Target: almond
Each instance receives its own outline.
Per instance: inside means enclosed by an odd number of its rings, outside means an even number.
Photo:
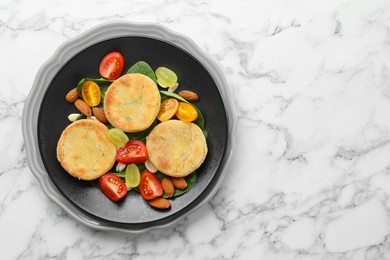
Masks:
[[[68,117],[69,121],[74,122],[75,122],[80,115],[79,113],[70,113]]]
[[[65,98],[68,103],[72,103],[76,101],[78,98],[79,97],[77,92],[77,88],[73,88],[75,89],[70,90],[65,97]]]
[[[168,92],[173,92],[178,88],[179,84],[180,83],[176,83],[176,84],[168,88]]]
[[[173,183],[173,184],[177,189],[181,189],[181,190],[186,188],[187,187],[187,183],[185,179],[182,177],[172,177],[171,179]]]
[[[198,95],[194,92],[187,90],[183,90],[178,93],[178,95],[179,95],[185,99],[189,101],[197,101],[199,99]]]
[[[118,163],[116,167],[116,172],[120,172],[124,170],[125,170],[125,169],[127,165],[125,164],[123,164],[119,162]]]
[[[170,207],[170,201],[168,199],[162,198],[157,198],[150,200],[148,203],[152,206],[159,209],[166,209]]]
[[[165,193],[169,198],[172,198],[175,192],[175,188],[172,182],[169,178],[163,178],[161,181],[162,186]]]
[[[150,160],[147,160],[144,164],[146,168],[149,172],[156,173],[158,171],[154,165],[152,164]]]
[[[79,111],[83,114],[88,117],[92,116],[92,111],[90,107],[82,100],[81,99],[77,99],[74,103],[74,104]]]
[[[96,119],[102,123],[108,123],[108,121],[106,117],[103,109],[97,107],[93,107],[92,110],[93,114],[96,118]]]

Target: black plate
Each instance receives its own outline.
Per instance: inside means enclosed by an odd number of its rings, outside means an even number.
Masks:
[[[225,154],[228,131],[227,120],[224,105],[217,87],[211,76],[202,65],[192,56],[181,48],[160,40],[144,37],[136,37],[130,36],[111,39],[93,45],[83,50],[65,64],[56,75],[48,88],[42,101],[38,121],[38,143],[42,159],[49,175],[55,185],[68,200],[87,213],[97,218],[141,229],[161,220],[167,223],[187,212],[197,205],[218,180],[222,172],[218,170]],[[200,99],[195,104],[203,113],[209,135],[207,141],[209,151],[205,161],[197,171],[197,183],[193,189],[185,194],[172,200],[171,209],[163,211],[151,208],[136,191],[132,191],[119,203],[112,202],[104,196],[97,185],[97,181],[81,181],[70,176],[61,166],[56,157],[56,148],[59,137],[69,123],[67,116],[71,113],[77,112],[73,104],[68,104],[64,98],[67,92],[76,86],[80,79],[85,77],[96,78],[100,77],[98,70],[99,62],[105,54],[112,51],[118,51],[122,53],[125,59],[125,71],[136,62],[141,60],[145,61],[154,69],[161,66],[167,67],[175,71],[178,76],[180,85],[179,89],[188,89],[198,93]]]

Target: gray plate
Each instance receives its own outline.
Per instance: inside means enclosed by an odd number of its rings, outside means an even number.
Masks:
[[[178,219],[199,208],[216,192],[224,176],[224,171],[231,157],[235,138],[235,122],[236,118],[232,100],[229,94],[226,82],[222,73],[216,64],[209,58],[188,38],[173,32],[164,27],[153,24],[143,24],[123,22],[114,22],[98,26],[61,45],[51,58],[39,70],[24,108],[22,122],[23,134],[26,144],[27,155],[30,168],[39,181],[45,194],[64,209],[72,216],[81,222],[93,228],[105,230],[118,230],[132,233],[136,233],[150,229],[170,226]],[[101,49],[111,45],[120,49],[121,44],[134,44],[136,49],[137,41],[143,41],[147,44],[156,44],[156,48],[164,48],[164,54],[172,47],[196,60],[207,73],[219,95],[226,115],[226,138],[220,140],[211,136],[209,140],[211,149],[220,145],[224,150],[223,156],[211,151],[199,175],[199,184],[185,196],[173,200],[172,210],[163,212],[156,211],[146,207],[141,211],[145,211],[145,215],[140,214],[141,210],[131,217],[126,210],[126,203],[138,202],[138,210],[144,206],[138,196],[131,196],[121,205],[114,204],[105,200],[97,189],[90,188],[84,193],[85,185],[75,181],[67,175],[58,174],[56,167],[54,147],[60,133],[57,129],[59,123],[54,122],[51,127],[53,119],[47,109],[51,106],[49,101],[57,95],[62,97],[65,95],[56,93],[67,90],[59,87],[56,81],[60,77],[73,79],[67,75],[72,75],[71,67],[81,62],[75,62],[80,56],[85,55],[93,57],[88,51]],[[210,112],[214,111],[211,100],[204,99],[205,104],[199,103],[200,107]],[[210,124],[208,131],[213,130],[212,118],[205,118]],[[67,124],[65,115],[61,115],[62,124]],[[109,214],[113,209],[117,209],[119,214]],[[216,124],[212,133],[220,130]],[[189,64],[185,57],[180,60]],[[183,68],[183,63],[176,66]],[[122,218],[117,215],[128,216]],[[166,56],[160,59],[167,60]],[[227,143],[220,144],[221,140]],[[77,194],[74,190],[80,189]],[[88,201],[97,202],[88,204]],[[57,89],[53,90],[53,84]],[[64,107],[64,113],[68,113]],[[185,75],[185,71],[180,72]],[[201,96],[206,96],[204,92]]]

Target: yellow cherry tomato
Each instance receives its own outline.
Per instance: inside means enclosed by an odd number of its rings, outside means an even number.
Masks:
[[[101,100],[101,94],[99,86],[94,82],[92,81],[86,81],[82,86],[81,91],[83,100],[88,106],[93,107],[99,105],[99,104]]]
[[[179,103],[176,99],[172,98],[168,98],[161,104],[160,109],[157,116],[157,119],[161,121],[166,121],[172,118],[175,114],[178,108],[179,104]]]
[[[179,104],[178,108],[176,112],[176,117],[185,122],[191,122],[197,119],[198,115],[197,110],[192,105],[185,102],[179,102]]]

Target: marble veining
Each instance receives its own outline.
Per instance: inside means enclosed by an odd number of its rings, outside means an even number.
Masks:
[[[169,0],[147,1],[49,1],[5,0],[0,3],[0,73],[2,77],[0,96],[0,244],[1,259],[317,259],[390,259],[390,253],[390,158],[390,115],[390,1],[337,0],[320,2],[307,0],[244,1],[187,1]],[[52,54],[60,44],[100,23],[115,20],[159,23],[188,36],[216,61],[224,72],[237,109],[238,119],[237,150],[220,190],[206,205],[179,222],[177,226],[136,236],[119,233],[92,230],[77,222],[46,197],[27,165],[21,126],[22,109],[38,69]]]

